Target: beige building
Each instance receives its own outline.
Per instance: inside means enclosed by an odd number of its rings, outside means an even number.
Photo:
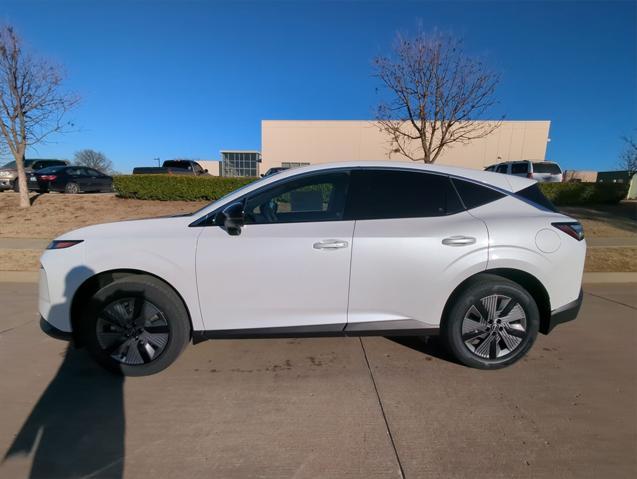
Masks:
[[[270,167],[293,166],[339,161],[366,160],[383,160],[392,159],[406,161],[405,157],[395,153],[390,156],[391,146],[385,133],[381,132],[372,120],[368,121],[296,121],[262,120],[262,162],[259,169],[264,174]],[[497,162],[515,160],[545,160],[546,149],[549,138],[550,121],[505,121],[489,136],[463,144],[451,145],[444,150],[436,163],[480,169]]]

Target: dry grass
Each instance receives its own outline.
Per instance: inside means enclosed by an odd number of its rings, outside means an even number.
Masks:
[[[69,230],[93,224],[130,219],[159,216],[189,212],[202,207],[206,202],[149,201],[121,199],[109,194],[91,195],[67,195],[57,194],[33,195],[33,207],[24,211],[18,208],[18,196],[13,193],[0,193],[0,238],[34,238],[51,239]],[[580,220],[584,225],[587,237],[629,237],[637,234],[637,202],[624,202],[618,205],[591,208],[571,207],[561,209],[566,213]],[[589,272],[637,272],[637,248],[589,248],[585,268]],[[18,250],[0,249],[0,270],[8,271],[27,270],[37,270],[40,250]]]
[[[637,248],[590,248],[587,252],[585,267],[585,272],[637,272]]]
[[[36,238],[51,239],[70,230],[89,225],[107,222],[191,212],[206,204],[206,202],[158,201],[147,201],[117,198],[112,194],[98,194],[68,195],[52,193],[32,196],[32,207],[28,209],[18,209],[18,194],[5,192],[0,194],[0,238]]]
[[[39,268],[39,258],[42,253],[40,250],[26,249],[17,250],[13,249],[0,249],[0,270],[5,271],[37,271]]]
[[[590,238],[595,237],[629,237],[637,235],[637,201],[625,201],[617,205],[604,205],[592,207],[565,207],[559,208],[562,212],[579,220],[584,227],[586,236]]]

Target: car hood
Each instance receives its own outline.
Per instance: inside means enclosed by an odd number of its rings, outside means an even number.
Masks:
[[[195,220],[190,216],[177,216],[173,217],[165,217],[136,220],[130,220],[99,224],[76,229],[59,236],[56,240],[65,240],[116,239],[122,241],[137,238],[155,238],[163,236],[172,236],[183,232],[183,228],[187,228]]]

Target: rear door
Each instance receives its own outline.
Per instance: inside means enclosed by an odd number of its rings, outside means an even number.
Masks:
[[[511,164],[511,169],[510,174],[513,175],[518,176],[527,177],[529,173],[529,166],[528,162],[516,162]]]
[[[533,162],[533,179],[539,182],[562,182],[562,173],[561,169],[558,164],[550,162]]]
[[[111,178],[94,169],[89,168],[87,170],[90,176],[92,184],[93,191],[109,191],[111,183]]]
[[[92,187],[93,188],[91,179],[84,167],[74,167],[67,169],[68,182],[72,182],[77,184],[81,191],[92,191]]]
[[[411,170],[375,169],[352,171],[346,218],[356,220],[353,243],[347,330],[382,329],[409,329],[437,327],[442,310],[453,288],[469,272],[479,272],[486,267],[488,256],[488,236],[485,224],[465,211],[448,176]]]

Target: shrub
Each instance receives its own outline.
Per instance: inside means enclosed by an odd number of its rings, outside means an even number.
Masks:
[[[539,185],[543,193],[557,206],[601,204],[616,204],[626,197],[629,185],[622,183],[587,183],[567,182],[565,183],[540,183]]]
[[[206,176],[199,177],[182,175],[123,175],[114,177],[114,188],[120,197],[148,200],[172,200],[195,201],[205,200],[213,201],[255,180],[257,178],[241,178]]]

